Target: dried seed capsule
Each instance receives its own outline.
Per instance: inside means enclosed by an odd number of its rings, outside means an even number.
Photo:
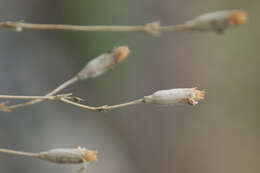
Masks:
[[[219,33],[223,32],[226,29],[232,26],[236,26],[245,23],[247,20],[247,16],[246,12],[239,10],[231,10],[229,11],[220,11],[209,13],[203,14],[187,22],[186,23],[185,25],[187,29],[191,30],[206,31],[215,31]]]
[[[194,106],[195,105],[199,102],[198,101],[204,98],[205,92],[203,91],[198,90],[195,88],[181,88],[177,89],[163,90],[158,91],[151,95],[147,96],[144,97],[145,103],[151,103],[155,104],[166,105],[170,106],[182,103],[187,103]]]
[[[97,160],[97,151],[95,150],[88,150],[84,148],[78,147],[79,148],[65,149],[53,149],[45,152],[41,152],[39,156],[40,159],[46,160],[54,163],[69,164],[75,164],[82,163],[86,162],[87,163]]]
[[[130,52],[128,47],[126,46],[121,46],[114,48],[111,52],[107,53],[105,53],[95,58],[86,64],[86,65],[78,74],[79,79],[84,80],[88,78],[94,78],[99,76],[103,74],[107,71],[115,67],[117,64],[121,62],[128,56],[129,52]]]

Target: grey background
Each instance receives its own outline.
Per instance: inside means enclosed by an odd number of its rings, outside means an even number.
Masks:
[[[177,107],[161,107],[150,105],[139,105],[103,113],[93,112],[54,102],[45,102],[8,113],[0,112],[0,148],[8,148],[31,152],[37,152],[55,148],[84,146],[90,149],[99,149],[98,162],[89,165],[87,172],[96,173],[126,173],[143,172],[156,173],[160,172],[197,173],[232,173],[259,172],[260,155],[259,146],[260,142],[259,115],[259,82],[257,74],[259,74],[259,13],[260,1],[225,0],[201,0],[195,1],[181,0],[141,0],[113,0],[107,1],[79,0],[73,1],[63,0],[1,0],[0,5],[1,20],[22,21],[36,23],[46,23],[90,25],[95,24],[127,25],[144,24],[158,19],[163,24],[179,24],[202,13],[228,9],[242,9],[248,12],[250,19],[248,24],[228,31],[223,35],[179,32],[167,33],[158,38],[140,33],[94,33],[62,31],[42,31],[26,30],[20,33],[5,29],[0,29],[0,93],[18,95],[43,95],[74,75],[92,58],[118,45],[128,45],[132,52],[128,59],[113,70],[101,77],[77,84],[65,90],[86,99],[89,105],[115,104],[138,98],[160,89],[191,87],[205,88],[207,92],[206,98],[196,107],[183,106]],[[0,154],[0,172],[39,172],[74,172],[80,167],[74,165],[68,166],[51,164],[43,161],[4,154]]]

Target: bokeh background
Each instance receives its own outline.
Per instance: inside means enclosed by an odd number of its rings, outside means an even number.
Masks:
[[[98,162],[89,165],[87,172],[92,173],[164,173],[168,172],[189,173],[240,173],[260,171],[260,120],[259,91],[260,83],[258,79],[260,71],[259,46],[260,42],[259,17],[260,0],[245,1],[239,0],[199,0],[195,1],[185,0],[111,0],[107,1],[85,0],[0,0],[0,20],[22,21],[38,23],[93,25],[105,24],[114,25],[135,25],[160,20],[163,25],[172,24],[179,24],[200,14],[213,11],[231,9],[243,9],[249,13],[249,24],[229,30],[222,35],[211,33],[197,33],[177,32],[167,33],[158,38],[141,33],[81,32],[59,31],[45,31],[25,30],[19,33],[6,29],[0,29],[0,93],[18,95],[43,95],[74,75],[92,58],[118,45],[128,45],[132,52],[128,59],[111,71],[98,78],[79,83],[65,90],[86,99],[89,105],[115,104],[142,97],[160,89],[187,87],[198,87],[207,90],[206,98],[198,106],[160,107],[152,105],[139,105],[111,111],[106,113],[92,112],[56,102],[45,102],[8,113],[0,112],[0,147],[31,152],[37,152],[55,148],[62,148],[82,146],[99,151]],[[68,166],[52,164],[43,161],[4,154],[0,154],[0,172],[45,173],[43,172],[68,173],[74,172],[81,166],[73,165]]]

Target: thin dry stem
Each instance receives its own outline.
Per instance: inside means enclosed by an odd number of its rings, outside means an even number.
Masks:
[[[38,99],[43,100],[58,100],[63,97],[68,97],[72,95],[73,94],[61,94],[63,95],[49,96],[25,96],[9,95],[0,95],[0,99],[8,99],[23,100],[34,100]]]
[[[52,96],[56,94],[69,86],[70,86],[78,81],[79,81],[78,77],[76,76],[65,82],[49,93],[44,96]],[[17,109],[17,108],[29,106],[40,102],[44,100],[42,99],[36,99],[38,100],[34,100],[27,102],[23,103],[9,106],[7,108],[10,110]],[[49,98],[50,97],[45,97],[45,99]]]
[[[77,103],[79,101],[84,101],[81,98],[72,96],[72,94],[60,94],[62,95],[48,96],[23,96],[5,95],[0,95],[0,99],[5,99],[30,100],[34,100],[30,102],[25,102],[30,104],[31,105],[35,103],[35,101],[40,101],[49,100],[58,101],[78,107],[94,111],[105,111],[118,108],[125,107],[137,104],[144,103],[144,99],[139,99],[125,103],[114,105],[109,106],[107,105],[95,107]],[[17,105],[11,106],[6,106],[5,104],[6,109],[11,110],[8,108],[12,107],[12,109],[15,109],[19,107],[13,108]],[[23,104],[18,104],[21,105],[25,105],[25,103]],[[29,104],[26,104],[26,106],[29,106]],[[0,111],[2,111],[1,108]]]
[[[25,152],[13,150],[5,149],[0,149],[0,152],[5,153],[16,155],[24,156],[29,157],[35,158],[39,158],[39,153],[35,153]]]
[[[115,32],[143,32],[148,33],[153,35],[157,33],[157,34],[161,32],[166,32],[180,30],[185,30],[187,26],[183,25],[178,25],[160,26],[159,22],[154,22],[143,25],[130,26],[110,25],[112,26],[106,25],[100,25],[86,26],[74,25],[54,24],[36,24],[20,22],[6,21],[2,22],[0,22],[0,27],[5,28],[11,28],[16,30],[17,31],[21,31],[24,29],[45,30],[62,30],[77,31],[94,32],[98,31]]]
[[[70,86],[79,81],[78,77],[76,76],[72,78],[62,84],[52,91],[45,96],[50,96],[54,95],[58,93],[64,89]]]
[[[101,106],[97,107],[89,106],[74,102],[65,98],[62,98],[59,100],[65,103],[73,105],[77,107],[94,111],[106,111],[119,108],[125,107],[138,104],[143,103],[144,103],[144,99],[139,99],[132,101],[120,104],[108,106],[108,105]]]

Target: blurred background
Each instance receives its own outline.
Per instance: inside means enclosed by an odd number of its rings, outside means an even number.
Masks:
[[[165,33],[160,38],[140,33],[83,32],[61,31],[47,31],[25,30],[19,33],[6,29],[0,29],[0,93],[14,95],[43,95],[73,76],[90,60],[98,55],[119,45],[128,45],[132,52],[127,60],[101,77],[82,82],[66,89],[63,93],[71,92],[75,95],[86,99],[89,105],[115,104],[136,99],[160,89],[166,89],[184,87],[198,87],[207,91],[206,98],[197,106],[161,107],[153,105],[137,105],[104,113],[94,112],[55,102],[45,102],[29,107],[18,109],[8,113],[0,112],[0,147],[31,152],[37,152],[57,148],[67,148],[81,146],[99,151],[98,162],[89,165],[87,173],[156,173],[160,172],[197,173],[240,173],[260,171],[260,140],[259,91],[260,83],[257,76],[260,72],[259,65],[260,24],[258,20],[260,1],[256,0],[247,1],[237,0],[199,0],[195,1],[181,0],[113,0],[105,1],[83,0],[72,1],[66,0],[0,0],[0,20],[22,21],[36,23],[93,25],[137,25],[160,20],[162,25],[179,24],[203,13],[229,9],[242,9],[248,12],[250,20],[248,24],[227,31],[222,35],[211,33],[199,33],[177,32]],[[0,155],[0,172],[7,172],[42,173],[46,172],[65,173],[75,172],[80,166],[74,165],[58,165],[39,160],[4,154]]]

